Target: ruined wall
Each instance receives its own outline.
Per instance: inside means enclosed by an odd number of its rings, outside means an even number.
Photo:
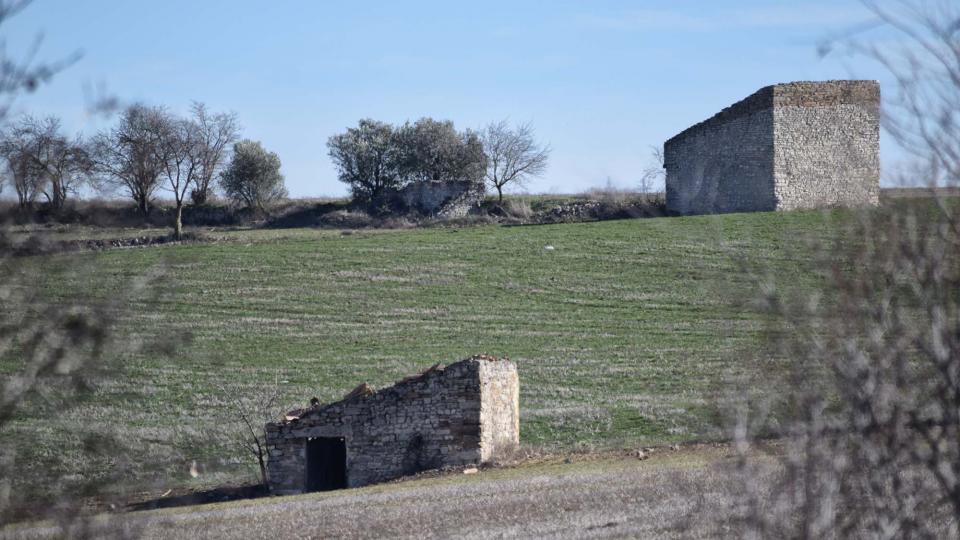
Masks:
[[[463,217],[483,200],[485,193],[485,188],[482,182],[469,182],[465,181],[451,182],[428,182],[415,182],[401,189],[398,194],[405,206],[426,215],[448,218]]]
[[[874,81],[830,81],[789,83],[766,87],[705,121],[695,125],[667,141],[663,147],[668,211],[683,214],[712,213],[876,204],[879,191],[879,85]]]
[[[477,356],[399,383],[369,395],[361,395],[309,410],[295,421],[267,424],[267,442],[270,453],[269,473],[272,492],[280,494],[300,493],[305,489],[306,467],[306,442],[308,437],[343,437],[346,443],[347,463],[347,486],[352,487],[383,481],[432,468],[478,464],[489,460],[519,443],[518,379],[515,365],[506,361]]]

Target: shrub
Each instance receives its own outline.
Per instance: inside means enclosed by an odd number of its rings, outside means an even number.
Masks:
[[[249,208],[264,212],[274,203],[288,196],[284,184],[284,179],[280,171],[281,162],[277,155],[264,149],[259,141],[244,140],[235,144],[231,162],[221,176],[220,185],[228,198]]]
[[[518,198],[510,198],[501,206],[508,217],[523,220],[528,220],[533,217],[534,213],[530,204],[527,200]]]

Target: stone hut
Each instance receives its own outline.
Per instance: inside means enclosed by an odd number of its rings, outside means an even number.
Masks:
[[[489,462],[519,446],[519,383],[516,366],[511,362],[480,354],[447,366],[437,365],[377,392],[364,383],[340,401],[290,412],[283,421],[266,424],[266,437],[269,453],[268,472],[271,491],[276,494],[293,494],[367,485],[434,468],[477,465]]]
[[[879,140],[880,90],[877,81],[797,82],[768,86],[671,138],[664,144],[664,166],[666,170],[666,195],[668,212],[684,214],[763,211],[842,206],[850,207],[879,204]]]

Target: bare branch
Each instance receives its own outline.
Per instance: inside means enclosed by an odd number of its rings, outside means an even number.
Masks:
[[[266,486],[268,481],[266,465],[269,458],[269,449],[266,445],[265,424],[277,419],[279,415],[277,404],[281,396],[281,389],[279,381],[279,374],[276,375],[273,384],[258,386],[253,390],[236,386],[218,385],[219,392],[229,406],[224,412],[224,420],[227,425],[236,426],[225,433],[226,438],[254,457],[257,461],[261,482]]]

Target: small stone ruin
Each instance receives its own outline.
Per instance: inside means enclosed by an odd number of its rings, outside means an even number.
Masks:
[[[283,495],[361,486],[389,480],[429,469],[476,466],[513,452],[519,446],[519,381],[516,367],[512,362],[485,355],[478,355],[447,366],[437,365],[379,391],[363,383],[338,402],[323,405],[316,403],[307,408],[289,412],[282,421],[266,424],[267,447],[269,451],[268,473],[271,493]]]
[[[472,208],[477,207],[483,200],[485,196],[485,186],[482,181],[478,182],[464,181],[418,181],[410,184],[398,190],[397,195],[406,209],[413,210],[427,216],[442,218],[458,218],[466,216]]]

